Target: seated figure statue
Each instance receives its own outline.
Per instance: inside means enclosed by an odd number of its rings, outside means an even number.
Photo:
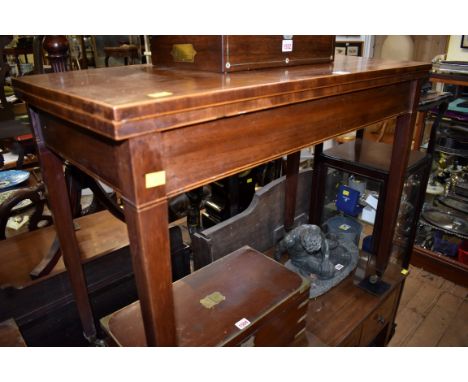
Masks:
[[[308,274],[313,273],[322,279],[328,279],[334,276],[335,266],[330,259],[329,243],[320,228],[316,225],[304,224],[290,231],[280,242],[276,249],[275,258],[278,262],[282,253],[286,251],[288,252],[292,264],[304,271]]]
[[[311,286],[309,297],[314,298],[324,293],[332,287],[340,282],[356,267],[359,256],[359,251],[353,241],[330,234],[327,237],[317,225],[304,224],[295,228],[286,234],[284,238],[279,242],[274,256],[275,260],[279,261],[283,253],[287,252],[289,256],[289,261],[284,265],[290,269],[311,280]]]

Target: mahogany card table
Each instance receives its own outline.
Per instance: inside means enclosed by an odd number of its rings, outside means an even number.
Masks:
[[[248,71],[229,74],[158,68],[147,65],[139,65],[37,75],[14,79],[14,90],[28,105],[51,209],[86,337],[93,338],[96,330],[83,275],[62,168],[63,159],[90,175],[104,182],[122,194],[147,345],[172,346],[177,345],[175,330],[168,229],[168,198],[268,161],[287,155],[293,155],[301,149],[388,118],[397,117],[389,180],[393,186],[386,196],[384,217],[387,227],[380,241],[377,258],[377,269],[384,273],[391,252],[392,240],[411,142],[421,83],[428,78],[431,65],[426,63],[386,61],[343,56],[330,63]]]

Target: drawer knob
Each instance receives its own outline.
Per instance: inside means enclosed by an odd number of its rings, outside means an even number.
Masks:
[[[377,322],[382,325],[385,325],[386,320],[385,319],[382,315],[378,315],[377,318]]]

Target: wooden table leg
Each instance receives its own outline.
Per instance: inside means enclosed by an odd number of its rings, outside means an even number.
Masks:
[[[419,151],[422,143],[425,129],[425,123],[427,115],[427,111],[418,111],[415,124],[414,139],[412,147],[412,150],[417,151]]]
[[[394,233],[398,215],[401,195],[402,193],[411,146],[416,115],[420,91],[421,83],[416,80],[413,84],[413,102],[408,113],[401,115],[397,118],[393,144],[392,147],[392,154],[387,184],[387,191],[385,197],[383,220],[385,226],[382,227],[380,241],[377,249],[376,268],[377,275],[381,276],[384,272],[387,266],[392,250]]]
[[[314,146],[314,160],[312,178],[312,185],[310,206],[309,217],[309,223],[321,226],[321,217],[323,206],[324,195],[325,185],[322,181],[322,172],[325,171],[320,163],[320,157],[323,151],[323,142]]]
[[[294,226],[294,219],[295,215],[298,178],[300,159],[300,151],[287,155],[286,185],[285,183],[285,214],[284,227],[286,232],[291,230]]]
[[[147,342],[147,346],[173,346],[177,344],[176,338],[174,306],[173,300],[170,244],[168,222],[168,203],[165,189],[166,175],[158,154],[162,139],[158,136],[154,135],[128,141],[121,145],[117,154],[124,210],[129,236],[133,267],[138,293]]]
[[[125,202],[125,215],[129,236],[133,268],[135,276],[148,346],[176,346],[174,311],[172,289],[172,276],[170,256],[168,221],[168,206],[167,201],[162,201],[149,207],[143,208],[134,206]]]
[[[65,264],[80,317],[83,327],[85,337],[90,341],[94,341],[96,337],[96,330],[85,278],[82,266],[78,244],[76,239],[69,199],[64,176],[62,160],[45,146],[42,135],[42,125],[39,115],[31,108],[29,108],[30,117],[36,142],[37,144],[42,173],[47,192],[48,200],[52,213],[56,231],[59,239]]]

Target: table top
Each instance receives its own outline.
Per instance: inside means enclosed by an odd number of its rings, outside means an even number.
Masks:
[[[347,56],[339,56],[332,63],[238,72],[228,74],[159,68],[148,65],[138,65],[30,76],[13,79],[13,85],[18,95],[32,105],[55,116],[60,117],[115,140],[120,140],[154,131],[162,131],[221,118],[334,95],[426,77],[431,67],[430,63],[387,61]]]

